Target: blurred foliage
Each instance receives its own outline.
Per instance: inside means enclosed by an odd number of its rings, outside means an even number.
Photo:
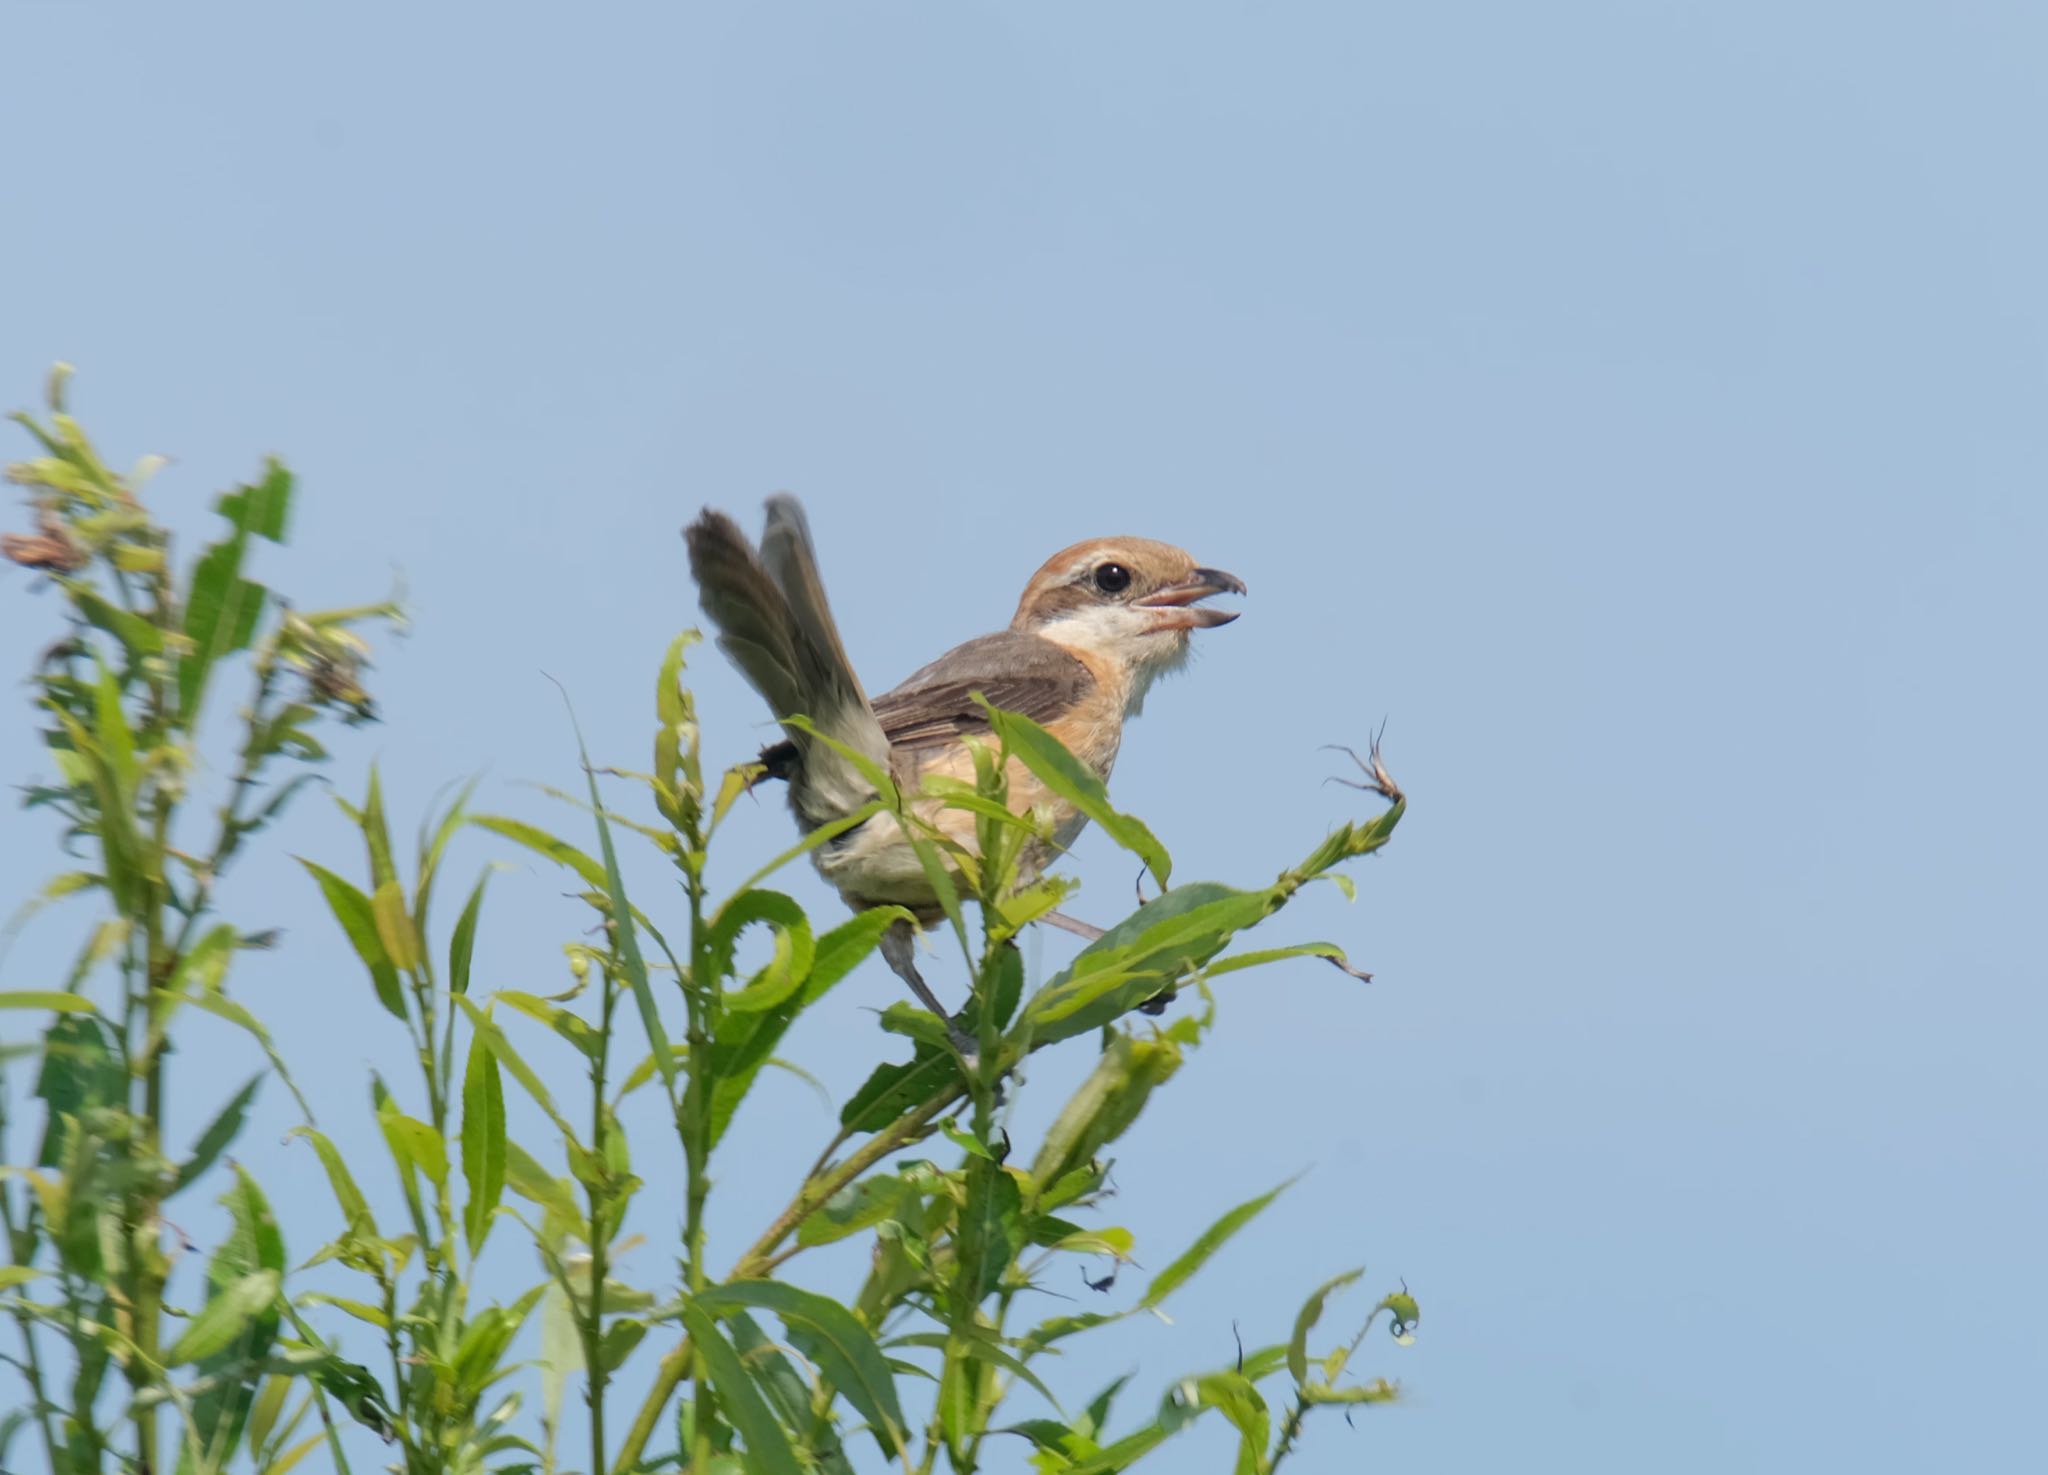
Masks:
[[[391,603],[304,614],[250,576],[256,547],[286,538],[294,483],[278,462],[215,502],[222,529],[181,572],[167,531],[139,498],[153,463],[117,476],[66,412],[60,369],[45,418],[17,417],[44,453],[7,471],[28,492],[32,531],[5,536],[0,554],[56,586],[66,626],[32,676],[56,782],[26,789],[26,804],[56,813],[72,860],[16,917],[74,898],[98,905],[69,977],[0,990],[0,1020],[46,1020],[39,1033],[7,1034],[0,1066],[30,1072],[43,1120],[0,1169],[0,1305],[18,1327],[20,1396],[0,1419],[0,1468],[18,1438],[56,1471],[286,1472],[309,1458],[344,1472],[361,1425],[402,1472],[517,1472],[977,1470],[993,1437],[1022,1441],[1039,1472],[1123,1471],[1212,1410],[1236,1432],[1238,1472],[1270,1472],[1295,1449],[1310,1411],[1390,1400],[1390,1383],[1349,1379],[1351,1361],[1380,1316],[1405,1345],[1419,1314],[1406,1289],[1383,1297],[1348,1338],[1310,1349],[1328,1302],[1361,1277],[1355,1269],[1316,1289],[1281,1342],[1173,1382],[1157,1403],[1111,1426],[1127,1377],[1081,1401],[1047,1381],[1070,1340],[1163,1305],[1286,1187],[1228,1209],[1119,1307],[1029,1321],[1020,1309],[1064,1259],[1112,1267],[1089,1285],[1112,1299],[1137,1246],[1104,1212],[1111,1150],[1218,1023],[1212,981],[1251,966],[1310,955],[1351,971],[1340,948],[1322,941],[1230,952],[1302,888],[1386,844],[1405,806],[1375,754],[1361,766],[1389,807],[1370,823],[1342,825],[1267,885],[1178,884],[1142,905],[1028,994],[1015,937],[1071,892],[1058,877],[1019,885],[1019,860],[1051,818],[1010,808],[1008,776],[1020,764],[1168,883],[1168,850],[1039,726],[994,708],[976,777],[936,796],[976,818],[971,846],[946,838],[878,772],[875,820],[899,825],[939,887],[972,992],[955,1029],[906,1002],[884,1011],[884,1058],[839,1109],[839,1128],[752,1245],[723,1273],[706,1261],[705,1216],[719,1144],[793,1023],[874,951],[898,910],[868,910],[823,931],[767,880],[831,836],[819,830],[724,896],[706,883],[712,840],[758,771],[747,766],[706,781],[680,636],[660,666],[650,769],[584,769],[577,808],[587,844],[526,819],[472,812],[468,789],[427,818],[409,852],[395,846],[377,774],[344,813],[363,844],[355,866],[301,860],[377,1008],[410,1045],[407,1079],[371,1074],[368,1104],[389,1163],[351,1162],[315,1123],[263,1021],[227,988],[236,954],[272,942],[215,915],[216,880],[312,777],[327,726],[370,719],[364,628],[400,618]],[[447,846],[467,827],[565,869],[593,924],[566,944],[559,993],[471,990],[488,869],[446,926],[429,913]],[[295,1264],[262,1184],[225,1155],[255,1113],[282,1106],[266,1074],[291,1098],[292,1136],[333,1197],[333,1237]],[[246,1031],[270,1065],[245,1083],[181,1079],[180,1091],[219,1093],[206,1126],[182,1153],[160,1139],[167,1078],[191,1010]],[[1029,1054],[1092,1049],[1095,1065],[1028,1154],[1004,1129]],[[229,787],[211,813],[193,795],[210,692],[238,673],[254,687],[233,721]],[[637,1285],[623,1273],[631,1208],[644,1196],[681,1229],[672,1276]],[[785,1278],[805,1250],[857,1237],[869,1247],[866,1278],[843,1300]],[[201,1181],[218,1188],[231,1230],[202,1258],[184,1254],[164,1208]],[[627,894],[617,846],[648,843],[675,869],[677,893],[642,909]],[[530,1247],[536,1279],[508,1298],[481,1291],[478,1265],[507,1236]],[[527,1097],[553,1129],[546,1160],[507,1135],[507,1090]],[[656,1091],[675,1140],[628,1140],[621,1103]],[[573,1389],[587,1407],[588,1448],[563,1448],[563,1408]],[[652,1390],[617,1408],[614,1379],[638,1355]],[[753,931],[768,959],[742,977],[741,938]],[[647,806],[635,819],[606,797],[602,778]],[[1190,989],[1200,1006],[1164,1023],[1167,1005]],[[340,1350],[367,1338],[381,1350],[365,1365]],[[1012,1412],[1020,1388],[1043,1412]]]

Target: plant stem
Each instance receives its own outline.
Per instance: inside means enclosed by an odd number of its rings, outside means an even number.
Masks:
[[[1275,1470],[1292,1450],[1303,1423],[1308,1406],[1302,1399],[1297,1398],[1284,1423],[1281,1436],[1267,1467],[1268,1475]]]
[[[33,1334],[33,1322],[26,1313],[16,1312],[16,1319],[24,1349],[23,1367],[33,1398],[37,1423],[43,1439],[50,1468],[54,1472],[60,1469],[55,1432],[50,1417],[51,1408],[45,1392],[38,1345]],[[6,1233],[12,1259],[13,1246],[19,1242],[13,1213],[11,1196],[0,1191],[0,1229]]]
[[[587,1400],[590,1412],[591,1470],[596,1473],[605,1469],[605,1401],[609,1378],[603,1362],[603,1290],[608,1271],[611,1197],[609,1161],[607,1155],[608,1115],[606,1108],[606,1073],[619,981],[611,958],[603,972],[598,1049],[591,1068],[592,1108],[591,1153],[596,1162],[595,1181],[585,1184],[591,1234],[590,1287],[583,1336],[587,1375]],[[621,924],[615,919],[612,926],[631,925],[630,917]]]
[[[702,1293],[707,1283],[704,1211],[709,1189],[708,1163],[711,1147],[710,1077],[714,1067],[711,1043],[716,1027],[716,993],[719,982],[711,967],[708,929],[704,914],[705,891],[700,874],[692,873],[687,882],[691,911],[691,968],[684,990],[688,1018],[686,1103],[682,1118],[687,1173],[685,1237],[687,1286],[692,1298]],[[711,1432],[715,1407],[710,1379],[692,1358],[686,1364],[694,1384],[694,1413],[690,1470],[707,1470],[711,1456]]]

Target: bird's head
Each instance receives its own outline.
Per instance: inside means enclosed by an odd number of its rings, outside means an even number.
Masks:
[[[1199,601],[1220,593],[1246,594],[1246,585],[1232,574],[1198,565],[1189,553],[1168,544],[1141,538],[1103,538],[1076,544],[1049,558],[1028,583],[1011,624],[1013,630],[1036,635],[1113,661],[1136,678],[1140,691],[1151,678],[1185,660],[1190,631],[1227,624],[1239,617],[1236,611],[1199,606]]]

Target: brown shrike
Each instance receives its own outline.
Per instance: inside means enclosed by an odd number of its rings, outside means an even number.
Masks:
[[[1164,543],[1138,538],[1106,538],[1077,543],[1047,560],[1027,584],[1008,629],[957,646],[871,701],[849,661],[830,613],[802,507],[792,496],[771,497],[759,552],[730,518],[709,508],[685,530],[691,568],[721,646],[780,719],[796,716],[888,771],[919,817],[974,853],[975,816],[919,794],[928,775],[974,781],[974,766],[965,739],[989,733],[989,722],[971,695],[1032,717],[1103,778],[1112,771],[1126,718],[1137,714],[1153,681],[1186,661],[1191,631],[1229,623],[1237,613],[1196,606],[1211,594],[1247,592],[1242,581]],[[899,826],[878,816],[812,851],[819,872],[855,910],[890,904],[904,906],[927,928],[944,915],[922,867]],[[801,729],[785,723],[787,739],[762,753],[768,776],[788,780],[791,806],[806,833],[852,813],[878,796],[857,765]],[[1037,805],[1052,814],[1051,840],[1027,849],[1020,880],[1031,881],[1087,822],[1013,760],[1009,775],[1010,804],[1021,814]],[[900,922],[883,937],[885,958],[935,1013],[947,1016],[913,967],[914,935]]]

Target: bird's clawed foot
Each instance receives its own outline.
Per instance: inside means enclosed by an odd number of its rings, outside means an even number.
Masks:
[[[978,1066],[980,1041],[962,1027],[959,1016],[948,1012],[922,978],[915,965],[915,933],[909,924],[898,920],[884,932],[879,948],[888,964],[910,988],[924,1006],[945,1024],[949,1040],[971,1070]]]

